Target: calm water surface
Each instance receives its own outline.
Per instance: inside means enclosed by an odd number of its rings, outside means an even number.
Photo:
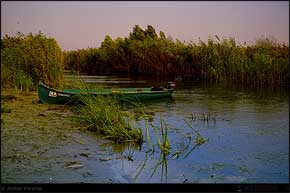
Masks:
[[[206,86],[200,83],[189,83],[187,84],[178,84],[173,96],[173,100],[163,100],[145,104],[146,112],[152,116],[150,120],[154,125],[160,125],[160,115],[169,127],[169,138],[171,146],[171,153],[165,157],[156,146],[154,152],[148,151],[150,146],[146,141],[139,147],[123,147],[106,146],[100,147],[107,151],[111,151],[113,156],[112,166],[120,181],[126,183],[164,183],[289,183],[289,93],[285,90],[272,91],[265,88],[258,91],[229,88],[220,85]],[[133,87],[158,86],[157,81],[139,80],[134,80],[126,78],[99,76],[80,76],[85,82],[105,87]],[[186,125],[184,118],[208,141],[199,146],[195,146],[194,140],[195,136],[191,128]],[[210,121],[194,120],[199,116],[207,115],[212,114]],[[153,144],[157,144],[155,134],[150,128],[150,136]],[[145,135],[144,122],[140,122]],[[123,156],[131,159],[119,159]]]

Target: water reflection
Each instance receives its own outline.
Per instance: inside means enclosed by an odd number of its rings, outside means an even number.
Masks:
[[[116,158],[116,165],[122,162],[126,166],[124,170],[119,169],[130,181],[135,182],[164,182],[180,183],[184,181],[183,173],[189,182],[213,182],[217,180],[222,183],[240,182],[247,181],[259,183],[282,183],[289,182],[289,91],[285,89],[272,88],[254,89],[234,87],[219,85],[206,85],[199,83],[185,84],[179,83],[173,95],[174,101],[157,101],[144,104],[148,122],[154,124],[160,124],[158,113],[163,113],[164,121],[173,126],[168,130],[171,144],[170,154],[164,156],[156,144],[153,152],[147,142],[137,148],[119,145],[110,149],[118,154]],[[211,140],[198,148],[193,138],[193,132],[189,133],[186,124],[182,121],[185,117],[194,127],[198,129],[202,135]],[[151,86],[155,83],[146,80],[146,83],[138,82],[128,84],[98,83],[95,86],[116,87],[144,87]],[[217,171],[211,168],[214,163],[222,163],[225,167]],[[239,166],[243,166],[252,172],[240,171]],[[124,110],[135,111],[135,109],[124,106]],[[137,114],[138,120],[142,121],[142,114]],[[211,119],[204,116],[212,112]],[[102,77],[106,79],[116,80],[109,77]],[[154,136],[152,129],[149,135]],[[145,124],[141,127],[144,132]],[[119,81],[127,81],[125,78]],[[238,175],[241,178],[233,178]]]
[[[159,157],[154,166],[151,174],[148,180],[149,182],[154,175],[155,175],[157,170],[161,168],[160,178],[160,182],[167,182],[168,172],[168,160],[186,159],[198,146],[202,145],[205,141],[199,133],[191,127],[194,134],[188,132],[184,139],[188,139],[188,141],[185,145],[183,142],[187,140],[177,141],[178,145],[174,144],[170,145],[168,141],[168,149],[163,149],[165,148],[164,144],[167,144],[167,140],[169,141],[170,135],[167,134],[167,128],[166,123],[162,122],[162,118],[160,115],[160,123],[161,125],[159,129],[163,137],[159,138],[157,133],[155,133],[157,138],[158,144],[152,144],[147,127],[146,133],[147,135],[147,149],[146,153],[145,158],[140,164],[137,168],[137,173],[134,178],[135,182],[139,176],[144,168],[145,168],[148,157],[148,155],[153,156],[156,154],[159,154]],[[196,136],[193,144],[192,145],[193,147],[188,151],[187,151],[191,145],[193,135]],[[203,139],[204,141],[200,144],[197,139]],[[156,126],[152,125],[154,132],[156,132]],[[175,147],[179,147],[176,150]]]
[[[138,179],[138,178],[145,168],[148,172],[148,168],[152,165],[152,163],[148,163],[147,168],[147,170],[146,167],[148,156],[152,157],[156,154],[160,156],[159,157],[152,168],[149,169],[151,169],[151,173],[147,181],[148,183],[152,178],[153,176],[157,174],[157,171],[161,169],[160,176],[160,183],[165,182],[166,184],[168,177],[168,160],[186,159],[188,155],[192,153],[200,144],[196,144],[188,151],[186,150],[190,147],[191,141],[191,136],[187,145],[183,145],[184,147],[178,150],[172,151],[169,153],[167,153],[163,151],[154,151],[154,149],[149,149],[151,150],[146,151],[144,160],[142,161],[136,169],[137,172],[134,178],[135,183]]]
[[[141,152],[142,148],[142,145],[138,143],[126,142],[128,143],[121,143],[107,142],[109,143],[104,143],[102,146],[107,148],[111,150],[109,151],[116,155],[116,159],[126,159],[129,161],[133,161],[133,156],[135,152],[136,151]]]
[[[171,144],[171,147],[169,151],[165,151],[161,148],[160,144],[162,142],[160,138],[158,143],[151,138],[148,138],[143,144],[129,143],[124,143],[118,144],[110,142],[103,144],[103,147],[110,149],[110,156],[114,155],[115,162],[120,162],[122,165],[122,170],[124,171],[133,170],[132,176],[134,172],[133,181],[134,182],[147,180],[147,182],[153,181],[155,182],[166,183],[168,179],[168,171],[169,173],[168,165],[168,161],[183,160],[187,158],[198,146],[203,145],[196,143],[193,139],[194,133],[188,133],[183,138],[182,140],[175,141],[175,144]],[[156,131],[162,132],[159,127]],[[172,136],[168,135],[167,137],[168,139]],[[156,137],[161,134],[159,132]],[[153,145],[152,141],[156,142]],[[160,175],[159,180],[157,180],[159,175]],[[127,166],[128,168],[124,167]]]
[[[167,180],[167,169],[168,171],[167,164],[168,154],[163,152],[160,152],[160,154],[159,158],[157,162],[149,179],[151,179],[155,173],[158,167],[160,167],[161,164],[161,182],[163,182],[163,176],[165,176],[165,183]]]

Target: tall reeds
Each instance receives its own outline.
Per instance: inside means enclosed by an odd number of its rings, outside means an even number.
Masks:
[[[178,40],[174,41],[170,36],[167,38],[163,32],[158,36],[153,27],[149,25],[145,30],[136,25],[128,37],[113,40],[110,36],[106,36],[100,47],[66,52],[66,69],[77,69],[83,72],[93,74],[99,74],[111,72],[118,73],[128,73],[132,75],[145,74],[149,76],[172,80],[177,77],[185,78],[190,76],[195,80],[203,80],[211,82],[232,82],[236,84],[242,84],[257,87],[271,85],[282,85],[289,81],[289,46],[284,44],[279,44],[273,40],[266,38],[258,39],[255,45],[237,44],[234,38],[222,39],[217,36],[209,38],[207,42],[201,41],[197,43],[189,42],[191,43],[182,42]]]
[[[58,44],[53,38],[49,38],[40,32],[35,35],[30,34],[26,35],[19,33],[16,37],[4,36],[1,40],[1,87],[15,88],[23,90],[30,90],[35,89],[39,81],[41,81],[48,85],[54,87],[61,86],[63,79],[63,55],[61,50]]]

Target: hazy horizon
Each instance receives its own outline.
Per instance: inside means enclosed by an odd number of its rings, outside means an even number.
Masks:
[[[142,1],[90,1],[86,2],[76,1],[38,1],[25,2],[1,1],[1,37],[6,34],[12,36],[16,35],[18,31],[25,34],[42,32],[47,36],[55,38],[63,50],[73,50],[91,47],[99,47],[106,35],[110,35],[114,39],[118,37],[128,37],[134,26],[137,25],[145,29],[147,25],[151,25],[156,29],[156,33],[163,31],[166,36],[170,36],[175,40],[190,42],[190,41],[197,42],[199,38],[205,42],[210,37],[217,35],[221,38],[227,38],[234,37],[237,43],[241,43],[246,42],[250,44],[254,43],[256,39],[263,37],[275,37],[279,43],[289,43],[289,1],[261,1],[257,2],[215,1],[204,2],[192,1],[160,1],[150,1],[146,2]]]

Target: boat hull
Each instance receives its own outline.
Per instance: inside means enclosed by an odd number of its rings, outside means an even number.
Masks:
[[[83,94],[95,95],[96,96],[100,95],[105,96],[112,96],[122,100],[146,101],[165,98],[169,98],[171,97],[173,93],[173,89],[166,89],[159,91],[151,91],[150,88],[131,88],[115,90],[105,89],[107,90],[91,90],[85,91],[68,89],[66,90],[58,90],[51,88],[47,86],[42,83],[39,83],[38,90],[38,92],[39,98],[42,103],[57,104],[65,104],[79,102],[79,96]]]

